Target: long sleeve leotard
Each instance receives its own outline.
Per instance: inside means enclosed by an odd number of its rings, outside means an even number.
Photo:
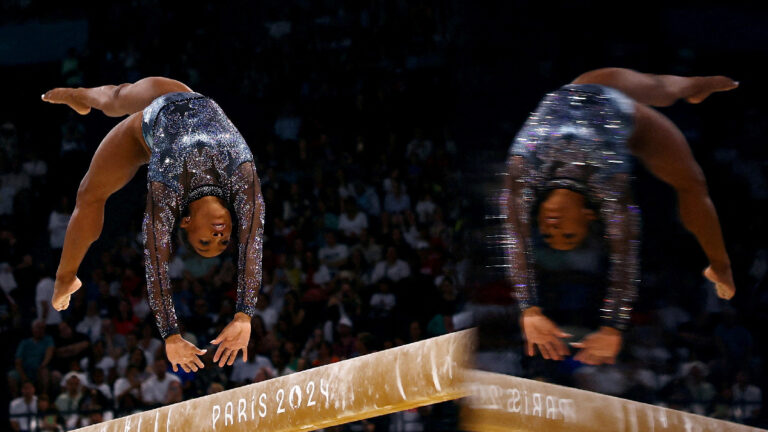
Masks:
[[[626,144],[633,131],[634,101],[612,88],[594,85],[567,85],[545,97],[517,135],[511,147],[507,164],[507,180],[502,196],[502,211],[505,218],[503,242],[510,278],[514,286],[514,293],[522,310],[538,305],[537,280],[531,241],[533,212],[537,203],[551,190],[561,188],[573,190],[582,194],[599,210],[599,217],[603,223],[610,254],[609,286],[601,308],[601,317],[604,325],[624,329],[628,323],[637,288],[640,215],[638,208],[632,203],[629,185],[631,170],[631,157]]]
[[[162,338],[179,332],[168,271],[172,245],[172,235],[188,204],[205,196],[215,196],[225,201],[234,212],[233,219],[237,224],[235,233],[238,243],[237,311],[253,316],[258,291],[261,283],[261,269],[264,214],[264,203],[252,155],[244,139],[215,102],[197,93],[169,93],[158,98],[144,110],[142,127],[144,138],[152,153],[148,171],[148,193],[143,228],[148,299]]]

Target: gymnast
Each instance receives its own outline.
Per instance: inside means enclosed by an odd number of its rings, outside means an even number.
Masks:
[[[199,356],[206,352],[181,337],[173,303],[168,271],[174,235],[180,228],[188,246],[202,257],[213,257],[222,253],[231,241],[237,242],[238,258],[237,301],[235,317],[211,343],[219,346],[213,358],[219,365],[232,364],[241,350],[246,362],[251,322],[260,285],[264,212],[264,204],[252,154],[240,133],[213,100],[192,91],[183,83],[163,77],[149,77],[131,84],[110,85],[93,88],[55,88],[41,96],[44,101],[57,104],[66,104],[83,116],[96,108],[112,118],[128,115],[107,134],[97,149],[77,192],[76,207],[67,228],[62,254],[57,272],[52,303],[57,310],[67,309],[72,294],[82,286],[76,273],[89,247],[99,236],[103,227],[105,202],[109,196],[121,188],[133,177],[140,166],[148,163],[148,193],[143,225],[145,267],[149,303],[165,345],[167,356],[174,370],[196,371],[204,366]]]
[[[587,72],[571,83],[546,96],[518,133],[510,149],[502,205],[505,221],[505,247],[510,276],[521,311],[521,324],[526,342],[525,352],[532,357],[537,349],[545,359],[560,360],[571,353],[562,339],[571,337],[543,313],[537,291],[537,278],[532,245],[538,235],[551,250],[573,250],[584,242],[593,221],[602,221],[609,257],[607,292],[600,306],[600,328],[570,346],[580,349],[573,359],[589,364],[614,363],[622,343],[622,333],[627,327],[638,284],[639,209],[633,204],[629,188],[633,155],[654,175],[672,186],[676,191],[682,223],[696,238],[708,258],[709,265],[702,274],[714,283],[719,297],[729,300],[735,293],[733,278],[716,211],[709,196],[704,176],[681,132],[670,120],[649,106],[666,107],[681,99],[696,105],[713,93],[737,88],[738,83],[724,76],[690,77],[646,74],[620,68],[606,68]]]

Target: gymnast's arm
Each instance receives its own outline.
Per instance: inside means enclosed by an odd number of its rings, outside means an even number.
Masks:
[[[529,185],[525,185],[525,159],[521,156],[510,156],[507,166],[508,170],[502,200],[502,205],[506,220],[504,225],[505,233],[502,241],[508,263],[509,275],[514,286],[514,292],[522,312],[521,325],[525,337],[527,354],[533,356],[537,347],[545,359],[560,360],[569,353],[568,348],[561,339],[572,336],[563,332],[549,319],[543,314],[538,304],[536,289],[536,279],[534,270],[530,240],[531,236],[530,220],[531,214],[531,197],[526,195],[532,193]]]
[[[684,99],[691,103],[699,103],[708,97],[711,93],[730,90],[738,86],[738,82],[724,76],[686,77],[671,75],[660,75],[643,73],[628,69],[618,68],[601,68],[584,73],[571,83],[576,84],[597,84],[615,88],[640,103],[652,106],[661,107],[670,106],[680,99]]]
[[[514,287],[514,293],[522,313],[532,307],[538,307],[538,302],[536,288],[536,281],[533,264],[530,260],[532,255],[530,242],[531,232],[530,224],[531,210],[530,201],[525,199],[525,188],[523,174],[525,167],[525,159],[521,156],[510,156],[507,165],[507,171],[502,198],[502,209],[505,219],[502,244],[507,262],[508,274]]]
[[[231,180],[230,190],[238,223],[238,271],[236,312],[233,320],[212,343],[219,346],[213,360],[221,366],[225,364],[232,365],[239,351],[243,351],[243,360],[247,362],[247,347],[250,336],[250,321],[256,310],[255,306],[262,279],[262,256],[264,213],[264,203],[254,163],[250,161],[240,165]]]
[[[176,372],[178,364],[187,372],[196,370],[203,367],[202,361],[196,356],[206,353],[181,337],[172,297],[172,290],[168,274],[173,230],[181,204],[177,193],[159,182],[151,182],[148,189],[147,204],[143,224],[143,232],[145,243],[145,264],[148,301],[160,333],[166,344],[166,354]]]
[[[49,91],[42,96],[43,101],[58,104],[66,104],[82,115],[89,113],[92,108],[100,110],[106,115],[112,117],[117,117],[142,111],[155,99],[164,94],[174,92],[192,92],[189,87],[178,81],[162,77],[148,77],[133,83],[127,83],[119,85],[108,85],[91,88],[57,88]]]
[[[597,365],[605,363],[613,364],[621,348],[623,331],[628,327],[633,304],[636,298],[639,268],[639,250],[640,216],[639,210],[631,201],[628,174],[617,174],[611,180],[611,196],[603,202],[600,212],[609,246],[610,262],[608,288],[601,309],[602,326],[595,332],[587,336],[581,341],[571,344],[572,347],[581,349],[573,358],[587,364]]]

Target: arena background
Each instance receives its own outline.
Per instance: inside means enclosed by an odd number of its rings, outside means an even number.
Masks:
[[[574,386],[765,427],[760,389],[765,389],[766,325],[766,168],[763,69],[768,43],[768,16],[759,8],[701,2],[694,7],[647,3],[630,15],[596,1],[565,4],[541,2],[365,1],[160,2],[148,0],[120,3],[5,1],[0,6],[0,74],[5,102],[0,108],[0,264],[0,325],[7,348],[2,355],[2,418],[19,390],[6,381],[21,342],[31,335],[31,324],[38,316],[36,296],[50,288],[67,215],[95,147],[116,121],[96,112],[81,118],[64,107],[42,104],[38,96],[51,87],[122,83],[153,75],[169,76],[216,100],[239,128],[257,157],[267,208],[262,320],[254,322],[254,362],[221,369],[209,366],[195,377],[184,375],[162,401],[114,400],[114,381],[124,377],[127,364],[140,366],[143,380],[151,378],[158,335],[145,306],[140,226],[145,198],[145,170],[108,202],[103,237],[91,248],[79,274],[85,285],[61,319],[89,335],[61,337],[62,325],[52,323],[45,330],[60,354],[47,367],[50,384],[34,389],[55,407],[78,406],[75,412],[59,412],[62,426],[79,424],[200,395],[252,381],[345,358],[447,332],[468,325],[466,311],[502,311],[510,325],[490,327],[479,357],[519,376],[543,378],[541,366],[521,357],[515,312],[502,278],[487,267],[488,249],[482,238],[487,195],[495,186],[486,173],[496,171],[514,134],[542,95],[587,70],[608,65],[683,75],[726,74],[741,82],[741,88],[694,106],[682,104],[664,110],[684,131],[707,176],[732,259],[738,293],[729,307],[718,301],[699,273],[706,263],[694,241],[678,223],[672,191],[639,168],[636,195],[644,213],[643,280],[633,321],[619,365],[596,370],[569,365],[562,372]],[[207,261],[182,252],[176,264],[175,301],[188,331],[203,345],[227,323],[233,294],[231,254]],[[444,430],[452,427],[457,407],[450,403],[344,426],[341,430]],[[342,198],[349,195],[368,221],[367,240],[343,232],[338,223],[349,206]],[[320,262],[328,231],[349,247],[350,259],[337,270]],[[93,387],[76,403],[66,398],[61,376],[81,371]],[[390,249],[399,261],[395,281],[381,283],[376,268]],[[393,183],[404,185],[410,202],[389,192]],[[93,385],[94,365],[105,370],[104,385]],[[356,230],[360,223],[354,214],[345,223]]]

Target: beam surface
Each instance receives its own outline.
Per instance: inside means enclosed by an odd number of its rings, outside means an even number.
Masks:
[[[312,430],[459,398],[464,395],[460,373],[467,366],[474,343],[473,331],[462,331],[367,355],[258,383],[128,416],[79,429],[82,432],[172,432],[205,431],[228,432],[263,430],[272,432]]]
[[[462,408],[461,425],[464,430],[482,432],[518,431],[523,432],[541,431],[552,432],[732,432],[756,431],[760,429],[661,407],[576,389],[510,376],[478,371],[467,371],[464,375],[469,396]]]

